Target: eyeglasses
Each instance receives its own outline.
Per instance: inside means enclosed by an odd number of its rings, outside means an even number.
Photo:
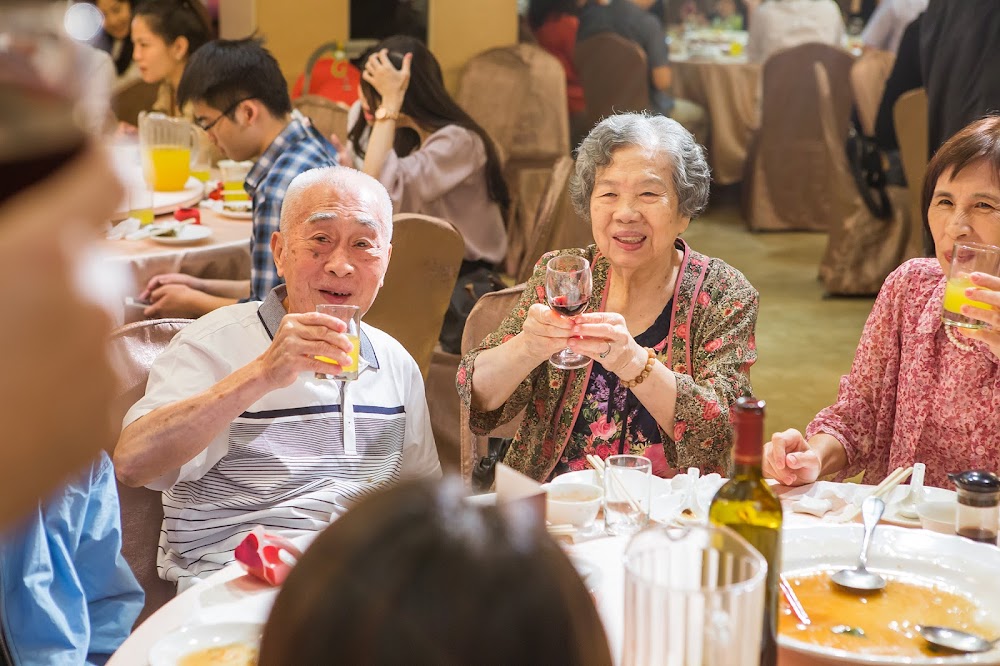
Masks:
[[[195,123],[199,128],[206,132],[210,131],[222,118],[228,116],[234,112],[239,105],[254,98],[252,97],[248,97],[237,100],[232,104],[218,116],[208,124],[204,124],[200,122]]]

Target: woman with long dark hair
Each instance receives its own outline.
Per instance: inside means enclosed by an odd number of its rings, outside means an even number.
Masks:
[[[371,131],[364,149],[356,139],[357,122],[349,137],[359,154],[363,154],[363,171],[379,179],[389,192],[396,212],[414,212],[440,217],[454,224],[463,234],[466,249],[463,272],[484,265],[495,266],[505,258],[507,247],[505,220],[510,204],[510,196],[503,177],[500,156],[490,137],[452,98],[445,89],[439,64],[424,44],[411,37],[394,36],[382,41],[364,63],[361,90],[371,118]],[[408,127],[419,137],[419,147],[405,157],[399,156],[394,148],[397,128]]]
[[[176,103],[175,93],[189,58],[199,48],[213,38],[210,16],[199,0],[147,0],[136,7],[132,23],[133,59],[137,65],[142,79],[148,83],[160,84],[160,90],[153,109],[175,116],[182,115]]]

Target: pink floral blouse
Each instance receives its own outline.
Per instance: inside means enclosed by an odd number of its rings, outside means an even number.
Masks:
[[[973,344],[973,351],[962,351],[949,340],[940,319],[945,279],[936,259],[914,259],[903,264],[886,279],[864,328],[850,374],[842,378],[837,402],[819,413],[807,428],[806,437],[822,432],[836,437],[846,448],[848,464],[839,479],[865,471],[865,483],[877,483],[896,467],[922,462],[927,466],[925,482],[929,485],[952,488],[946,474],[976,467],[1000,473],[1000,361],[981,343],[958,337]]]

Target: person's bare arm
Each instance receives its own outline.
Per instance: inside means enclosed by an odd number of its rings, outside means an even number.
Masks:
[[[135,487],[145,485],[168,473],[178,469],[207,448],[214,438],[248,407],[271,391],[292,384],[300,372],[329,372],[329,365],[313,357],[323,355],[342,364],[349,364],[351,343],[343,332],[346,327],[340,320],[325,314],[312,312],[288,315],[284,318],[272,343],[262,355],[200,394],[154,410],[123,429],[114,453],[114,461],[118,478],[127,485]]]
[[[651,79],[654,88],[661,91],[668,91],[672,82],[672,73],[671,68],[667,65],[663,65],[658,67],[653,68],[651,72]]]
[[[388,154],[393,148],[396,124],[392,116],[398,115],[402,107],[404,96],[409,83],[411,54],[404,56],[401,70],[396,70],[387,56],[387,49],[371,55],[365,65],[363,76],[378,92],[382,96],[381,107],[389,116],[383,119],[376,118],[372,126],[363,167],[365,173],[377,179],[380,175]]]
[[[482,352],[476,357],[471,394],[473,406],[477,409],[486,412],[499,408],[513,393],[517,387],[532,370],[554,353],[566,347],[569,340],[568,335],[573,325],[573,319],[558,314],[545,305],[535,303],[530,307],[521,332],[503,344]]]

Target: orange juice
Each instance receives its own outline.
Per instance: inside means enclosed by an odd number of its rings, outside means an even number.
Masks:
[[[340,364],[328,357],[322,356],[316,356],[315,359],[326,363],[338,366],[340,368],[336,374],[353,375],[351,378],[356,378],[358,370],[360,343],[360,339],[358,335],[348,334],[345,336],[352,342],[353,348],[349,354],[351,359],[350,365],[344,366],[340,366]]]
[[[947,281],[944,297],[944,310],[958,314],[961,314],[961,306],[968,305],[975,307],[983,307],[987,304],[972,300],[964,294],[966,289],[977,287],[972,282],[970,276],[964,276],[956,278],[952,278]]]
[[[250,198],[244,188],[244,181],[223,181],[223,200],[230,201],[249,200]]]
[[[161,145],[148,148],[143,152],[143,171],[147,184],[156,191],[178,191],[183,190],[190,174],[190,148],[181,146]]]
[[[154,212],[152,208],[142,208],[140,209],[133,209],[129,211],[129,216],[139,220],[142,227],[152,223],[154,220]]]

